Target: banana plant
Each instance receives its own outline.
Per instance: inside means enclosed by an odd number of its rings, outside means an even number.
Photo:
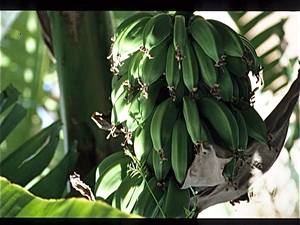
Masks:
[[[110,53],[110,39],[113,34],[113,14],[109,12],[69,12],[38,12],[42,36],[57,70],[61,97],[60,102],[60,113],[63,125],[65,144],[64,148],[66,155],[57,167],[32,187],[28,190],[41,197],[48,198],[58,198],[62,197],[69,174],[74,170],[87,179],[90,186],[94,187],[94,172],[93,168],[99,164],[105,156],[122,149],[120,145],[121,139],[114,139],[106,140],[107,132],[98,129],[91,119],[93,112],[99,111],[105,114],[110,111],[112,107],[108,97],[111,92],[110,85],[112,76],[109,70],[110,66],[107,57]],[[298,97],[299,77],[282,102],[265,122],[269,133],[275,137],[272,142],[278,151],[267,156],[263,152],[268,146],[264,145],[260,146],[257,142],[253,142],[249,148],[249,153],[262,156],[263,160],[253,164],[245,164],[236,190],[227,191],[227,183],[223,183],[212,188],[198,189],[196,194],[191,199],[191,207],[195,212],[195,216],[204,209],[220,202],[243,199],[247,199],[246,193],[249,183],[249,172],[252,165],[263,173],[269,169],[278,156],[283,143],[282,137],[278,137],[287,130],[289,116]],[[57,144],[57,136],[61,126],[59,120],[25,143],[15,151],[11,151],[3,161],[4,169],[1,173],[10,180],[24,186],[46,167],[53,155]],[[16,105],[7,115],[3,114],[4,119],[1,124],[5,129],[3,140],[14,130],[16,123],[22,120],[26,110]],[[20,186],[16,189],[14,185],[8,185],[7,181],[1,179],[1,184],[6,187],[12,187],[12,193],[23,195]],[[266,33],[254,41],[255,47],[259,46],[261,40],[270,34],[271,28]],[[272,83],[271,74],[265,78],[265,84]],[[40,169],[32,172],[32,168],[37,162]],[[24,215],[19,213],[16,206],[16,214],[5,214],[9,216]],[[16,92],[11,96],[9,101],[15,102]],[[8,93],[13,88],[9,87],[1,93]],[[1,99],[1,104],[8,95],[2,94]],[[1,192],[1,196],[7,193],[7,188]],[[32,202],[32,207],[25,210],[36,210]],[[114,21],[116,26],[124,19],[119,19],[119,22]],[[211,146],[203,146],[203,150],[211,148]],[[53,181],[57,182],[54,188],[51,187]],[[283,22],[275,28],[282,28]],[[26,204],[21,200],[18,205]],[[252,20],[248,28],[255,23]],[[23,199],[28,199],[27,192]],[[47,202],[40,204],[47,207]],[[67,210],[70,203],[65,203]],[[4,204],[5,208],[12,205]],[[271,72],[271,65],[267,70]],[[249,158],[255,162],[256,158]],[[9,170],[11,164],[13,171]],[[292,65],[295,60],[290,60]],[[35,149],[29,150],[34,145]],[[41,164],[39,158],[43,158]],[[26,168],[31,169],[29,173]],[[40,214],[42,216],[51,214]],[[15,163],[13,159],[18,159]],[[261,17],[254,20],[258,21]],[[91,211],[90,216],[94,215]],[[59,215],[67,215],[63,213]]]

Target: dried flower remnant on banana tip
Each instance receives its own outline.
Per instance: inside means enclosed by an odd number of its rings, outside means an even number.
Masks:
[[[91,201],[96,201],[94,196],[93,192],[92,192],[90,187],[82,181],[80,179],[80,175],[75,172],[74,173],[74,174],[69,176],[70,180],[70,182],[72,186],[75,190],[80,192],[81,194],[82,195],[86,197]]]

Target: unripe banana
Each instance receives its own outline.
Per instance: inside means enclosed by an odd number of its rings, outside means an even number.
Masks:
[[[187,42],[187,34],[185,24],[185,17],[182,15],[175,15],[174,24],[174,31],[173,44],[174,48],[178,54],[185,54],[184,50]]]
[[[155,106],[155,103],[160,92],[161,88],[167,85],[165,81],[165,79],[160,79],[158,80],[149,86],[148,86],[147,90],[148,96],[147,98],[143,95],[140,96],[140,111],[141,118],[140,123],[144,122],[152,112]]]
[[[149,134],[150,132],[151,118],[152,120],[153,113],[151,113],[151,114],[146,121],[137,128],[135,133],[134,140],[134,151],[136,156],[138,160],[142,160],[142,158],[145,158],[152,149],[153,145],[152,144],[152,140]]]
[[[133,53],[139,50],[141,45],[143,44],[142,34],[144,28],[147,23],[151,18],[150,16],[146,17],[143,17],[139,19],[127,26],[127,27],[116,39],[114,43],[112,48],[113,60],[115,63],[124,61],[126,59]]]
[[[198,64],[196,60],[196,56],[192,46],[190,42],[189,41],[185,47],[185,57],[186,58],[182,59],[182,64],[183,80],[185,85],[191,93],[192,92],[197,90],[198,81],[199,79],[198,68]]]
[[[223,67],[217,68],[219,71],[218,84],[219,82],[218,89],[218,94],[223,100],[228,102],[232,100],[233,94],[233,87],[231,75],[229,73],[226,67],[222,66]]]
[[[96,171],[96,175],[95,194],[96,197],[103,197],[101,198],[106,199],[116,190],[117,190],[125,176],[126,176],[127,167],[131,161],[130,157],[126,156],[123,152],[116,152],[104,159],[99,165]]]
[[[178,63],[175,57],[176,56],[176,52],[172,43],[171,43],[168,48],[168,51],[166,61],[166,79],[168,86],[173,88],[176,89],[178,84],[180,80],[180,71],[178,67]]]
[[[201,18],[196,18],[192,23],[188,29],[193,38],[201,47],[208,56],[213,59],[216,64],[217,62],[222,61],[223,49],[218,34],[215,28],[207,21]]]
[[[179,116],[176,121],[173,128],[172,137],[171,161],[171,163],[174,173],[176,179],[180,184],[184,181],[186,174],[188,166],[188,151],[192,152],[192,149],[188,149],[188,135],[184,118],[181,116]]]
[[[138,52],[132,53],[134,54],[130,57],[131,59],[128,71],[128,83],[129,83],[131,87],[138,87],[139,85],[138,81],[137,80],[139,77],[139,70],[141,61],[143,57],[143,53],[140,51],[136,51]]]
[[[161,13],[154,16],[148,21],[143,30],[143,35],[142,33],[143,41],[143,47],[149,50],[154,47],[158,45],[173,33],[173,25],[172,21],[171,16],[166,13]]]
[[[128,110],[128,114],[126,122],[127,130],[133,132],[139,125],[141,118],[140,112],[139,111],[140,105],[140,101],[139,99],[142,94],[140,90],[131,101],[131,102],[130,106]]]
[[[169,37],[165,39],[158,45],[150,50],[149,53],[153,58],[149,58],[145,56],[144,57],[142,61],[142,78],[141,76],[142,83],[147,85],[148,86],[150,85],[159,79],[159,77],[163,74],[165,70],[167,54],[169,45],[170,45],[173,36],[169,36]]]
[[[116,191],[113,198],[112,202],[112,206],[120,209],[121,211],[129,213],[131,212],[139,196],[145,187],[145,181],[141,175],[140,177],[137,175],[133,177],[132,177],[128,174],[123,180],[119,187]]]
[[[160,151],[165,145],[170,137],[171,136],[173,127],[178,115],[176,106],[170,97],[159,104],[156,109],[152,118],[150,129],[150,133],[154,148],[156,151]]]
[[[192,45],[195,51],[199,66],[200,70],[200,77],[204,82],[207,85],[211,88],[215,87],[217,83],[218,78],[218,74],[216,69],[215,68],[213,60],[205,53],[196,41],[192,41]]]
[[[139,11],[141,12],[134,13],[134,14],[130,16],[119,25],[116,30],[114,35],[116,39],[127,27],[135,22],[140,19],[146,17],[151,17],[157,14],[157,12],[147,11]]]
[[[215,129],[218,134],[222,139],[226,143],[227,149],[233,151],[237,149],[239,145],[239,132],[238,125],[232,113],[222,101],[217,101],[214,97],[210,96],[205,96],[200,98],[197,102],[198,107],[201,115],[205,117],[211,124]]]
[[[223,176],[227,181],[233,178],[234,174],[234,172],[236,161],[236,156],[233,156],[232,160],[230,162],[226,164],[222,173]]]
[[[189,96],[184,96],[183,99],[183,113],[186,125],[187,130],[190,136],[193,143],[195,144],[201,142],[206,141],[208,141],[203,138],[205,138],[204,134],[206,133],[202,132],[202,128],[200,120],[199,113],[197,105],[195,101],[189,98]]]
[[[251,82],[248,76],[240,77],[239,77],[232,75],[231,77],[235,80],[239,90],[239,96],[244,100],[248,102],[250,102],[249,101],[251,97]]]
[[[127,78],[127,76],[120,76],[122,77],[117,76],[113,76],[111,84],[112,88],[112,90],[110,98],[112,102],[112,106],[118,98],[124,91],[124,90],[128,88],[123,85],[123,83],[128,81]]]
[[[128,114],[128,110],[131,104],[131,103],[128,99],[128,91],[129,90],[125,89],[115,102],[112,109],[111,117],[111,121],[112,125],[117,125],[123,122],[127,119]]]
[[[257,55],[254,47],[251,43],[247,38],[240,34],[239,35],[239,36],[243,44],[246,49],[246,52],[243,57],[244,57],[251,71],[256,75],[260,73],[261,68],[259,64],[259,59]]]
[[[171,137],[166,144],[161,150],[157,152],[153,147],[152,152],[152,163],[155,176],[159,182],[165,179],[169,172],[171,168]]]
[[[260,116],[254,108],[246,102],[245,101],[241,101],[238,107],[239,110],[243,116],[245,120],[247,127],[247,131],[249,136],[257,140],[262,143],[267,143],[268,141],[268,136],[266,127],[264,122]]]
[[[181,189],[177,186],[176,181],[174,176],[170,177],[168,185],[166,190],[166,194],[162,207],[162,209],[164,213],[167,218],[185,218],[186,216],[185,209],[189,209],[190,197],[189,189]]]
[[[237,110],[234,106],[232,112],[237,122],[239,129],[239,146],[237,150],[238,150],[239,155],[243,155],[245,151],[247,148],[248,141],[248,137],[247,126],[243,116],[242,115],[239,110]]]
[[[154,177],[153,177],[148,181],[148,185],[146,184],[144,189],[140,195],[132,211],[133,214],[136,214],[141,215],[147,218],[156,218],[159,208],[157,204],[157,202],[158,202],[163,198],[164,192],[161,188],[157,186],[158,180]],[[149,192],[152,191],[153,195]]]
[[[224,53],[227,55],[231,56],[242,57],[244,49],[243,43],[242,42],[237,33],[227,25],[215,20],[206,20],[213,25],[219,34],[221,38],[220,37],[223,46],[224,48]]]
[[[240,98],[239,89],[238,85],[236,81],[233,77],[231,77],[232,81],[233,89],[233,104],[237,105],[239,102]]]
[[[236,76],[240,77],[244,76],[248,73],[247,69],[247,65],[245,61],[241,58],[243,57],[226,56],[225,61],[226,59],[226,67],[230,72]]]

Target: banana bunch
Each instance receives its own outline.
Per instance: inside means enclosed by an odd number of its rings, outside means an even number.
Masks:
[[[111,98],[112,104],[110,136],[117,136],[115,129],[121,130],[125,136],[125,147],[130,150],[131,157],[123,153],[116,153],[110,156],[100,164],[96,179],[97,196],[106,200],[114,206],[128,212],[136,213],[149,217],[184,217],[188,209],[191,190],[180,188],[185,180],[186,173],[194,158],[195,150],[197,154],[202,142],[213,142],[234,154],[233,160],[226,165],[223,175],[226,180],[234,178],[234,170],[236,158],[244,155],[250,137],[264,143],[268,142],[266,127],[262,119],[253,107],[253,94],[249,74],[259,77],[260,70],[259,59],[250,41],[219,21],[205,19],[199,16],[174,14],[155,12],[138,12],[120,24],[115,33],[111,50],[111,69],[113,73]],[[136,174],[129,173],[130,168],[135,168]]]

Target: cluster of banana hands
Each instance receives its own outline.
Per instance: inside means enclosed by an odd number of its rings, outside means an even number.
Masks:
[[[196,207],[195,186],[214,186],[226,181],[229,188],[235,189],[236,164],[246,157],[245,151],[249,142],[253,139],[268,146],[269,140],[265,123],[253,107],[254,97],[249,77],[250,72],[260,81],[259,73],[262,68],[259,64],[258,57],[253,46],[244,36],[240,35],[223,23],[213,20],[206,20],[199,16],[149,12],[138,12],[119,25],[112,40],[111,69],[113,73],[111,99],[113,106],[111,114],[110,123],[105,120],[103,114],[96,113],[91,117],[101,129],[109,130],[108,138],[125,135],[124,152],[117,152],[104,159],[97,168],[95,191],[97,196],[125,212],[134,213],[153,218],[172,217],[193,217]],[[204,171],[197,181],[191,179],[192,168],[196,163],[197,170]],[[217,147],[210,151],[203,147],[207,143],[211,143]],[[189,203],[194,198],[194,207]],[[217,157],[223,159],[217,161]]]

